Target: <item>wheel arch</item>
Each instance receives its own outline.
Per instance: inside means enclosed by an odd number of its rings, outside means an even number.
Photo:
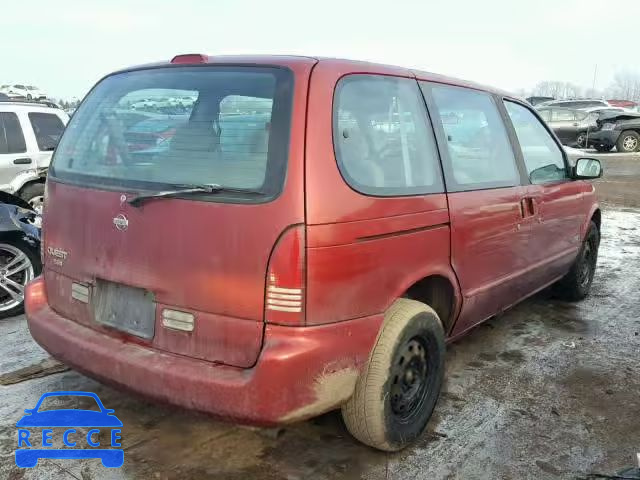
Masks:
[[[19,197],[25,189],[32,185],[37,184],[42,184],[44,185],[46,181],[44,178],[38,177],[27,181],[24,183],[17,189],[16,193]]]
[[[406,286],[401,297],[419,301],[428,305],[436,311],[443,325],[444,331],[448,335],[455,322],[461,308],[462,299],[459,286],[456,278],[453,272],[441,271],[433,271],[413,280],[410,284]]]

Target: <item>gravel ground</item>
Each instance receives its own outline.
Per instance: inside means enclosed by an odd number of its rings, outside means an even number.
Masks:
[[[640,442],[640,209],[640,155],[600,155],[607,173],[596,185],[604,206],[601,253],[591,296],[578,305],[556,301],[545,291],[479,327],[447,350],[447,381],[427,433],[414,446],[396,454],[383,454],[357,444],[347,433],[337,412],[280,431],[249,429],[219,422],[202,415],[151,404],[101,385],[71,370],[0,388],[0,478],[79,479],[279,479],[527,479],[584,478],[591,473],[611,473],[633,464]],[[41,460],[35,469],[17,469],[13,457],[17,442],[15,423],[26,408],[32,408],[42,393],[54,390],[83,390],[96,392],[123,422],[124,468],[104,469],[98,460]],[[0,375],[48,358],[46,354],[31,340],[23,316],[0,322]]]

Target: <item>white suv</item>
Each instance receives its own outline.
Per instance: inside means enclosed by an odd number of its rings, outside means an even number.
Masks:
[[[0,102],[0,190],[8,192],[19,196],[28,202],[40,213],[42,209],[45,177],[53,151],[69,119],[68,115],[62,110],[48,107],[33,103],[17,102]]]

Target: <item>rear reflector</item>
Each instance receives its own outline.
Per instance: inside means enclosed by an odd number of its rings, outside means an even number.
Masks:
[[[71,294],[72,298],[83,303],[89,303],[89,289],[87,286],[73,282],[72,285]]]
[[[178,55],[173,58],[170,63],[175,64],[198,64],[207,63],[209,57],[201,54],[181,54],[183,55]]]
[[[289,312],[301,312],[302,308],[302,289],[279,288],[275,286],[269,285],[267,288],[267,309],[269,310]]]
[[[194,330],[194,324],[195,318],[193,314],[169,309],[163,309],[162,314],[162,323],[164,327],[171,329],[190,332]]]
[[[304,293],[305,271],[305,239],[303,226],[297,226],[289,229],[281,236],[273,250],[269,263],[265,299],[265,316],[266,322],[287,325],[304,325]]]

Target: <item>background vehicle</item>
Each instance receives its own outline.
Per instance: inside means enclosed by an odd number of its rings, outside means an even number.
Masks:
[[[181,54],[163,66],[132,68],[107,76],[86,96],[57,148],[48,179],[45,274],[29,285],[26,316],[33,339],[61,360],[87,373],[152,397],[238,421],[268,425],[295,422],[340,407],[349,432],[364,443],[383,450],[400,450],[424,431],[438,399],[444,373],[445,344],[549,284],[565,299],[580,300],[588,294],[596,267],[601,217],[592,185],[583,180],[602,174],[598,160],[582,158],[569,166],[565,150],[530,105],[500,91],[430,73],[368,63],[306,57],[214,57]],[[164,148],[131,151],[140,133],[126,137],[137,123],[167,120],[130,109],[131,99],[188,95],[198,98]]]
[[[607,101],[598,99],[572,99],[570,100],[555,100],[551,101],[543,102],[537,105],[536,104],[536,108],[543,107],[562,107],[567,108],[580,109],[598,107],[609,107],[611,106]]]
[[[595,120],[589,118],[589,114],[584,111],[567,108],[545,106],[537,109],[539,114],[553,130],[564,146],[585,147],[586,145],[587,131],[592,123],[595,127]]]
[[[6,95],[10,98],[15,100],[19,100],[26,99],[27,92],[23,85],[3,85],[0,89],[0,91]]]
[[[47,94],[43,91],[36,87],[31,85],[26,85],[28,86],[25,86],[27,93],[27,99],[29,100],[33,99],[34,100],[43,100],[47,98]]]
[[[40,274],[41,270],[40,249],[40,222],[39,215],[25,202],[20,198],[4,192],[0,192],[0,319],[9,317],[21,313],[24,309],[24,289],[27,283]]]
[[[606,101],[611,105],[615,107],[620,107],[624,109],[634,110],[637,109],[638,105],[636,102],[627,100],[621,100],[612,99]]]
[[[61,136],[69,117],[61,110],[48,107],[36,103],[20,102],[0,102],[0,190],[15,194],[27,201],[40,213],[42,209],[44,198],[44,183],[47,169],[54,149]]]
[[[555,99],[554,97],[542,96],[530,96],[532,97],[527,97],[526,99],[531,105],[535,106],[542,103],[547,102],[554,101]]]
[[[10,85],[4,85],[1,90],[8,95],[13,98],[22,98],[28,100],[37,100],[41,98],[46,98],[46,95],[35,87],[21,84],[14,84]]]
[[[623,153],[631,153],[640,151],[640,113],[623,112],[623,113],[614,112],[614,113],[605,112],[601,114],[598,119],[596,128],[589,132],[588,145],[602,152],[606,152],[612,150],[615,146],[618,152]]]

